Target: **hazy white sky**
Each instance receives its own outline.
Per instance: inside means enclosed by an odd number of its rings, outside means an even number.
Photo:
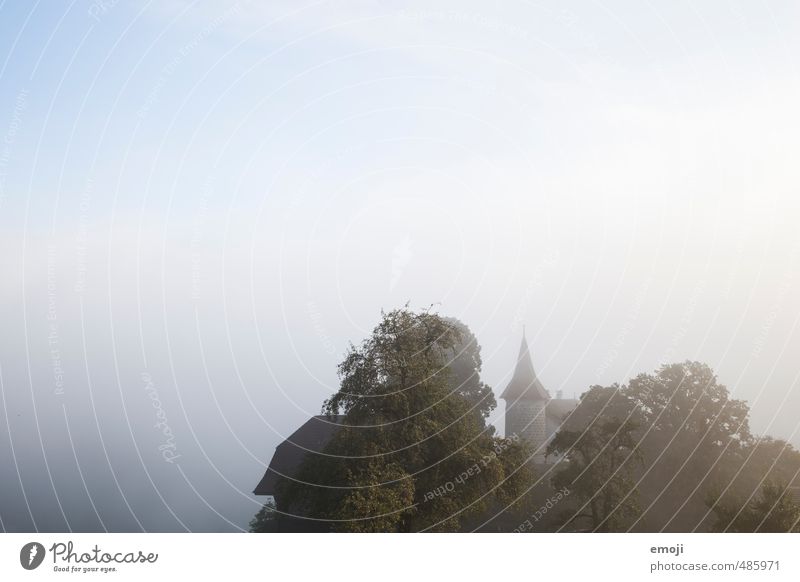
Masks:
[[[279,440],[310,416],[336,387],[335,367],[349,341],[361,341],[384,308],[432,305],[470,325],[484,348],[484,378],[499,393],[510,374],[524,322],[540,377],[552,393],[579,394],[591,384],[619,381],[668,361],[695,359],[709,363],[730,390],[751,404],[753,429],[800,443],[797,418],[800,293],[800,110],[800,5],[794,2],[502,2],[330,2],[200,2],[175,0],[156,2],[0,2],[0,296],[0,370],[8,430],[0,431],[0,463],[20,469],[18,483],[5,484],[4,503],[25,508],[22,490],[38,491],[39,525],[62,515],[76,527],[95,527],[87,490],[114,528],[241,528],[258,506],[249,494]],[[182,458],[178,464],[163,462],[152,401],[142,374],[150,374]],[[25,528],[30,517],[0,512],[9,528]],[[80,467],[92,475],[84,489]]]

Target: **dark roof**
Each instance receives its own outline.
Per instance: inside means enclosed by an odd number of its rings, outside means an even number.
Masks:
[[[515,401],[520,399],[527,400],[549,400],[550,396],[537,377],[535,373],[524,332],[523,335],[516,367],[512,378],[508,385],[502,393],[501,398],[507,401]]]
[[[263,477],[254,490],[255,495],[275,495],[276,484],[281,477],[294,477],[305,457],[310,454],[316,454],[321,452],[341,425],[343,415],[333,416],[324,416],[320,415],[311,418],[277,446],[270,463]]]

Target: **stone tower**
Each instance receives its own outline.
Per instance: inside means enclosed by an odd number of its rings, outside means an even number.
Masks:
[[[535,451],[534,462],[544,462],[544,456],[548,435],[546,417],[546,409],[550,396],[535,374],[524,331],[514,375],[500,397],[506,401],[505,416],[505,436],[509,437],[514,434],[527,441]]]

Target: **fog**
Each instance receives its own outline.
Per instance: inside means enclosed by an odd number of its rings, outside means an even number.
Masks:
[[[7,531],[239,531],[264,502],[251,494],[277,444],[308,418],[337,387],[336,366],[350,343],[363,340],[385,309],[432,307],[469,325],[482,345],[483,377],[499,396],[512,371],[524,323],[539,378],[552,394],[578,395],[593,384],[611,385],[669,362],[691,359],[709,363],[734,396],[749,402],[753,431],[799,443],[800,245],[796,230],[800,214],[800,122],[797,65],[800,8],[793,2],[734,8],[725,2],[655,7],[629,2],[485,6],[480,3],[407,4],[403,10],[388,2],[232,4],[231,8],[179,1],[38,8],[17,1],[0,6],[0,322],[0,467],[0,526]],[[502,402],[491,419],[503,431]]]

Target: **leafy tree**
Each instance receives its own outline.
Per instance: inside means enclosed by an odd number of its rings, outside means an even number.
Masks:
[[[800,506],[792,499],[787,486],[781,483],[767,482],[762,487],[758,496],[748,502],[740,499],[733,499],[721,500],[717,494],[711,492],[707,499],[707,503],[716,517],[712,530],[719,532],[764,532],[783,533],[800,531],[797,524],[800,519]]]
[[[734,465],[742,482],[743,493],[749,496],[754,490],[757,485],[763,481],[772,481],[789,483],[795,480],[800,473],[800,452],[788,442],[767,436],[755,438],[745,447],[740,450],[739,458],[735,460]],[[734,487],[739,486],[734,480]]]
[[[454,326],[459,335],[459,342],[452,348],[452,355],[448,354],[448,367],[450,371],[450,385],[470,406],[471,410],[479,417],[479,422],[483,422],[489,434],[494,434],[494,427],[490,425],[485,425],[485,421],[497,404],[492,388],[480,380],[480,373],[482,366],[481,349],[474,334],[466,325],[454,318],[446,318],[446,321]]]
[[[790,444],[785,441],[762,436],[741,449],[736,457],[727,459],[721,477],[706,494],[707,513],[713,514],[715,519],[711,528],[715,531],[788,531],[786,524],[777,517],[791,511],[790,498],[785,483],[794,483],[800,471],[800,453]],[[790,515],[785,519],[789,519],[788,528],[792,524]],[[786,497],[777,497],[781,491]],[[763,518],[765,522],[756,529]]]
[[[249,523],[250,532],[259,533],[273,532],[277,531],[276,507],[275,506],[274,501],[271,500],[266,502]]]
[[[745,402],[731,398],[726,387],[719,383],[712,369],[704,363],[687,361],[663,366],[653,374],[641,374],[631,380],[622,390],[634,404],[640,429],[635,435],[645,463],[637,479],[645,510],[639,523],[642,529],[684,531],[708,527],[704,522],[704,499],[713,483],[726,479],[728,471],[751,441],[748,420],[749,410]]]
[[[791,483],[800,472],[800,453],[787,443],[767,437],[755,440],[750,433],[747,403],[731,397],[726,387],[719,383],[712,369],[705,364],[688,361],[663,366],[654,373],[638,375],[623,386],[595,387],[582,397],[581,403],[562,427],[550,447],[550,453],[565,455],[554,481],[555,486],[572,484],[583,509],[573,519],[587,518],[591,529],[618,529],[622,523],[643,531],[691,531],[708,529],[734,531],[787,531],[795,518],[794,505],[785,488],[774,483]],[[606,508],[617,506],[622,519],[604,517]],[[629,520],[637,514],[637,505],[644,508],[634,521]]]
[[[754,516],[756,527],[753,531],[762,532],[785,532],[798,531],[798,521],[800,517],[800,505],[794,502],[785,484],[766,483],[762,488],[760,497],[753,501],[750,508]]]
[[[493,437],[484,420],[495,403],[485,393],[490,389],[480,381],[480,358],[477,343],[464,325],[426,311],[416,313],[406,308],[384,313],[381,322],[360,346],[352,346],[339,367],[340,389],[323,404],[324,414],[344,414],[343,426],[332,438],[321,456],[307,457],[296,480],[281,482],[281,498],[306,516],[330,521],[333,529],[343,531],[456,531],[471,519],[486,512],[495,498],[512,498],[533,478],[530,467],[516,465],[514,476],[507,460],[522,457],[520,444]]]
[[[349,486],[342,496],[340,508],[330,514],[341,520],[336,527],[339,531],[358,532],[385,532],[396,531],[401,526],[404,515],[412,511],[414,490],[412,481],[398,464],[372,460],[356,474],[348,472],[346,482]],[[364,516],[360,519],[353,519],[354,516]]]
[[[592,531],[618,531],[624,528],[639,511],[633,480],[633,470],[640,457],[636,449],[635,433],[639,425],[632,417],[634,405],[620,390],[618,385],[607,387],[595,386],[581,396],[581,401],[548,446],[547,454],[561,457],[557,471],[551,482],[556,489],[566,488],[579,508],[569,516],[563,527],[586,525]]]
[[[662,366],[655,374],[642,374],[631,380],[624,390],[626,395],[634,401],[640,413],[643,426],[651,428],[647,432],[648,443],[661,450],[666,445],[678,452],[681,459],[686,453],[686,446],[690,446],[690,450],[696,450],[695,455],[706,460],[712,459],[726,446],[740,446],[750,441],[748,418],[749,410],[745,402],[731,398],[726,387],[718,382],[713,370],[706,364],[689,361]]]

